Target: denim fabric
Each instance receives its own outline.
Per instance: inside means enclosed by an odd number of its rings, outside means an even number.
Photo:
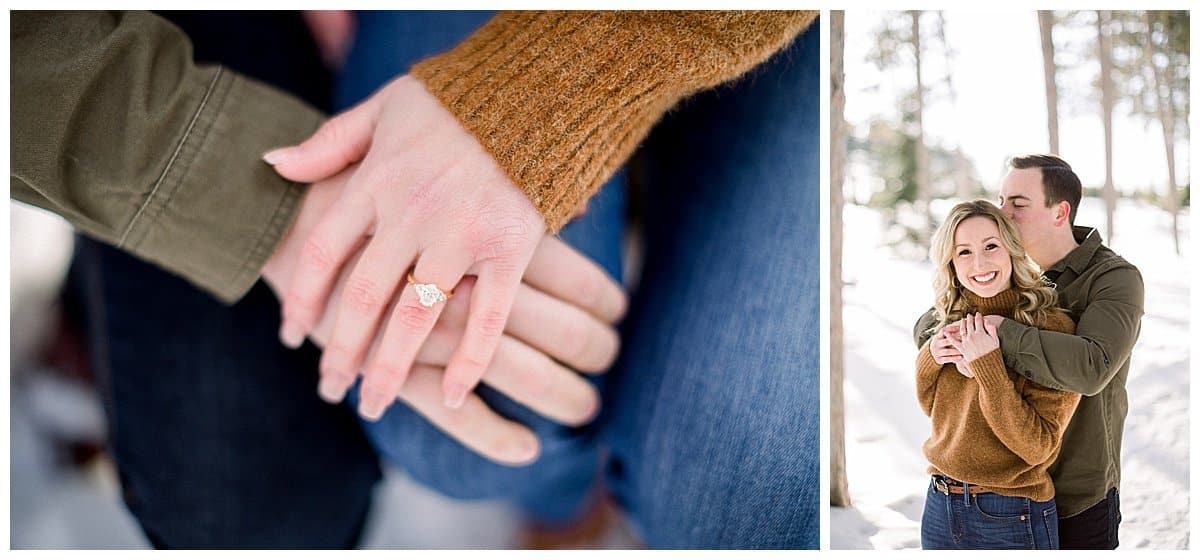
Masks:
[[[766,65],[735,84],[690,98],[659,124],[636,157],[629,175],[646,194],[644,271],[622,331],[623,353],[613,371],[600,379],[604,407],[596,423],[580,430],[567,430],[536,418],[491,392],[482,395],[499,410],[533,425],[544,442],[544,456],[531,467],[515,469],[487,463],[444,436],[409,409],[392,409],[380,422],[365,424],[366,432],[382,454],[441,492],[460,497],[515,496],[531,514],[552,521],[583,507],[595,474],[599,448],[609,456],[604,469],[608,486],[629,514],[641,537],[651,546],[670,548],[815,548],[818,543],[819,280],[818,223],[819,30],[816,26]],[[338,90],[337,104],[350,106],[431,50],[424,41],[456,42],[435,14],[360,13],[362,25]],[[623,214],[619,176],[606,185],[583,223],[571,223],[562,235],[616,276]],[[427,37],[423,30],[438,27],[437,36]],[[465,28],[476,22],[455,20]]]
[[[687,99],[656,127],[628,167],[605,185],[585,216],[565,228],[561,236],[619,279],[628,183],[642,193],[643,272],[622,329],[622,354],[611,372],[595,378],[604,402],[598,421],[577,430],[554,425],[484,387],[479,392],[497,411],[531,425],[542,439],[543,456],[529,468],[502,467],[477,457],[402,405],[394,407],[377,423],[357,423],[352,405],[326,406],[315,397],[317,350],[307,345],[296,353],[277,344],[278,306],[264,285],[229,309],[169,275],[107,247],[82,242],[93,276],[94,330],[112,387],[113,435],[128,504],[158,546],[320,547],[353,545],[378,472],[374,452],[451,497],[510,499],[542,521],[563,521],[578,515],[603,480],[648,546],[670,548],[816,548],[819,541],[819,25],[814,24],[799,40],[739,82]],[[340,108],[355,103],[422,57],[449,48],[490,16],[485,13],[360,13],[357,38],[333,97]]]
[[[992,493],[970,494],[945,494],[937,490],[932,480],[927,492],[921,526],[922,549],[941,550],[1059,549],[1057,510],[1053,499],[1043,502],[1034,501],[1027,498],[1008,496]]]
[[[602,431],[611,450],[606,479],[650,546],[662,548],[816,548],[819,543],[819,126],[819,27],[816,23],[792,45],[732,86],[723,86],[686,100],[655,128],[634,165],[645,188],[645,268],[624,329],[622,353],[614,369]]]
[[[344,548],[356,545],[369,507],[372,488],[381,475],[376,457],[350,410],[328,405],[316,397],[318,351],[310,345],[293,352],[278,343],[278,303],[268,288],[259,283],[234,307],[225,307],[191,285],[121,251],[78,235],[73,273],[80,275],[88,303],[89,345],[108,414],[110,446],[119,473],[125,502],[154,546],[161,548]]]
[[[1089,550],[1115,550],[1119,545],[1119,527],[1121,520],[1119,491],[1112,487],[1106,494],[1105,499],[1077,515],[1059,519],[1059,529],[1062,549]]]

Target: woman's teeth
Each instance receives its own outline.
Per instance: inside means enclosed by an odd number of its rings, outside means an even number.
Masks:
[[[985,284],[993,280],[996,276],[998,272],[992,272],[984,275],[970,277],[976,282],[980,284]]]

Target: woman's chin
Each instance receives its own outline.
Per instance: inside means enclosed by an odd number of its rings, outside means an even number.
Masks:
[[[981,286],[973,284],[969,289],[974,295],[980,298],[990,298],[996,296],[1004,290],[1004,286],[1001,286],[998,282],[991,285]]]

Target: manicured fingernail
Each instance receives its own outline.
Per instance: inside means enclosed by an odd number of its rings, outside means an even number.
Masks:
[[[349,386],[342,377],[330,375],[322,375],[318,387],[319,396],[325,401],[331,404],[336,404],[342,401]]]
[[[294,148],[288,147],[271,150],[262,155],[262,159],[267,163],[271,165],[276,165],[294,157],[295,153]]]
[[[369,421],[377,421],[382,415],[388,403],[386,397],[374,392],[364,392],[358,411],[360,416]]]
[[[452,384],[448,389],[445,398],[445,405],[450,408],[455,409],[461,408],[465,400],[468,389],[464,384]]]
[[[296,323],[285,320],[281,326],[279,334],[281,342],[288,348],[296,349],[302,344],[305,337],[305,332]]]

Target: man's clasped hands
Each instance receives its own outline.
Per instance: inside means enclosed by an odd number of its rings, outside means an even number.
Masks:
[[[481,381],[543,416],[566,425],[580,425],[592,420],[601,405],[596,390],[573,370],[595,374],[608,369],[618,352],[619,338],[612,325],[622,317],[627,304],[622,288],[594,263],[548,233],[543,217],[470,132],[416,78],[402,75],[361,104],[329,120],[302,144],[270,151],[262,158],[288,180],[311,183],[294,223],[264,267],[263,278],[281,300],[281,341],[297,348],[306,337],[321,347],[319,394],[328,402],[340,402],[361,373],[359,415],[377,421],[398,398],[470,449],[501,464],[527,464],[538,457],[539,443],[532,431],[495,413],[472,391]],[[408,276],[418,281],[452,294],[448,301],[423,306]]]

